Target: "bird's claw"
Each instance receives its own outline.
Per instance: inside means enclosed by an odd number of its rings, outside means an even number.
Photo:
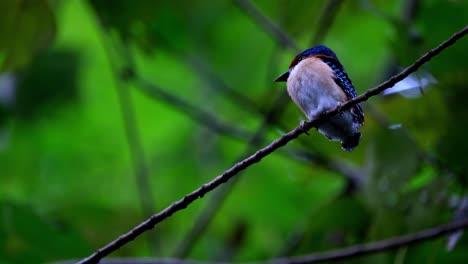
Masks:
[[[303,132],[308,135],[311,135],[307,132],[309,131],[305,128],[306,121],[302,120],[300,123],[300,127]]]

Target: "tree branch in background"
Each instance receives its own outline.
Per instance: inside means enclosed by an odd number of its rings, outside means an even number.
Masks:
[[[189,53],[182,54],[179,52],[172,53],[177,56],[182,61],[186,61],[191,67],[194,72],[195,72],[207,82],[212,89],[225,95],[242,108],[250,112],[254,112],[263,115],[267,110],[258,105],[259,104],[244,94],[231,87],[214,73],[209,66],[204,63],[201,59]]]
[[[419,0],[408,0],[404,6],[403,10],[403,14],[402,19],[405,25],[406,24],[408,26],[413,27],[413,21],[417,14],[421,5],[421,1]]]
[[[237,177],[214,194],[197,219],[195,219],[194,224],[175,251],[174,258],[182,258],[187,256],[196,243],[208,226],[223,202],[234,186],[237,182]],[[351,166],[346,166],[343,162],[337,161],[316,153],[291,151],[290,154],[299,158],[344,175],[347,181],[344,193],[350,193],[356,190],[361,186],[363,181],[362,172],[351,169]],[[276,34],[270,34],[277,43],[284,46],[284,42],[291,43],[290,47],[298,47],[300,46],[280,28],[249,1],[236,1],[237,4],[261,27],[268,32],[276,32]],[[255,149],[259,147],[266,132],[270,125],[276,122],[276,118],[285,106],[288,98],[286,91],[282,91],[268,112],[264,113],[265,116],[259,129],[249,142],[249,146],[241,157],[242,158]],[[232,93],[236,90],[230,88],[204,65],[200,65],[200,61],[188,60],[194,69],[207,79],[211,83],[232,98],[241,104],[255,110],[262,114],[264,110],[260,108],[248,98],[244,98],[243,94]],[[318,31],[319,36],[315,39],[320,40],[325,36],[331,26],[333,20],[341,1],[332,0],[327,5],[323,12],[332,12],[329,14],[322,14],[319,25],[322,29]],[[268,65],[277,65],[274,61]],[[279,125],[283,130],[285,126]]]
[[[314,46],[320,44],[324,39],[327,33],[330,29],[336,17],[337,13],[343,2],[343,0],[328,0],[324,8],[320,14],[320,16],[317,24],[318,24],[316,33],[313,38],[311,42],[312,46]]]
[[[193,56],[193,54],[180,51],[171,52],[180,60],[187,63],[196,72],[216,91],[224,94],[231,99],[244,108],[262,115],[266,116],[256,134],[249,141],[249,147],[241,157],[242,158],[260,146],[264,134],[271,124],[277,123],[281,129],[286,130],[286,126],[280,124],[276,117],[276,113],[281,111],[284,107],[287,101],[288,95],[284,90],[269,110],[266,110],[247,97],[233,89],[220,78],[205,64],[198,58]],[[237,181],[232,181],[227,185],[215,192],[208,203],[205,208],[195,220],[193,226],[177,247],[173,256],[177,258],[181,258],[187,256],[191,251],[195,244],[207,228],[225,199],[230,192]],[[333,160],[318,153],[309,153],[294,154],[294,151],[288,151],[288,155],[299,158],[310,163],[314,163],[320,160],[319,166],[339,173],[343,173],[347,181],[345,193],[349,193],[359,188],[362,182],[362,172],[352,171],[349,166],[344,166],[343,162]],[[288,42],[298,46],[293,39],[289,38],[280,28],[276,26],[276,30],[283,32],[282,34],[274,34],[273,38],[281,45],[281,38],[287,38]],[[262,14],[261,20],[269,22],[258,24],[262,26],[275,24]],[[259,12],[246,12],[249,14],[256,14]],[[271,63],[268,65],[277,65],[277,63]],[[196,112],[189,111],[190,115]],[[326,30],[321,33],[325,34]],[[160,36],[163,40],[165,38]]]
[[[289,152],[293,155],[302,156],[302,159],[306,159],[310,162],[318,164],[323,167],[337,172],[344,175],[346,177],[347,183],[345,189],[345,193],[349,193],[360,188],[363,182],[362,172],[359,172],[350,168],[353,166],[347,166],[342,162],[326,157],[321,154],[301,151],[293,151],[297,153]],[[272,32],[271,28],[275,28],[275,31],[282,32],[277,34],[270,34],[277,43],[281,45],[286,42],[292,44],[287,46],[299,50],[299,45],[266,16],[262,14],[260,10],[249,0],[234,0],[245,13],[251,16],[254,21],[267,32]],[[314,45],[324,40],[323,39],[329,31],[334,21],[338,11],[343,1],[341,0],[329,0],[321,13],[317,28],[317,32],[314,36],[312,43]],[[285,100],[288,96],[286,91],[284,91],[277,100]],[[285,126],[279,125],[281,129],[285,130]],[[273,105],[280,105],[276,103]]]
[[[390,14],[379,9],[372,3],[368,0],[360,0],[359,2],[363,9],[367,10],[372,14],[388,22],[394,23],[395,22],[395,18],[391,15]]]
[[[364,183],[364,172],[352,164],[338,159],[332,159],[321,154],[318,154],[310,151],[300,150],[286,150],[291,155],[297,157],[298,160],[303,160],[315,164],[320,167],[326,169],[330,171],[336,172],[344,176],[347,182],[345,189],[343,192],[345,194],[349,194],[353,193],[358,190],[360,190]]]
[[[190,53],[185,52],[181,50],[171,50],[172,54],[179,60],[187,64],[204,79],[208,82],[213,89],[224,94],[233,101],[244,109],[263,115],[268,115],[273,109],[267,109],[259,105],[243,94],[238,92],[227,84],[213,72],[214,71],[199,58]],[[201,110],[180,98],[146,81],[146,87],[150,90],[149,94],[167,102],[180,110],[196,121],[219,133],[235,138],[248,141],[251,135],[246,136],[247,132],[226,124],[224,124],[209,113]],[[363,172],[349,164],[327,157],[320,153],[300,150],[288,150],[287,153],[282,153],[306,162],[318,165],[325,169],[328,169],[341,174],[346,177],[347,183],[345,192],[359,189],[363,181]],[[290,43],[294,43],[294,47],[299,45],[286,34],[270,35],[279,44],[281,44],[281,36],[285,36]],[[288,96],[285,90],[272,105],[278,108],[273,111],[280,111],[278,102],[286,100]],[[287,130],[288,126],[284,124],[272,117],[270,124],[275,124],[282,130]],[[271,24],[274,22],[259,24],[261,26]],[[167,42],[161,34],[159,38]],[[326,35],[327,31],[323,30],[321,34]],[[189,243],[189,239],[181,243]],[[335,19],[329,16],[330,21]],[[184,250],[175,250],[182,253]],[[268,20],[266,16],[262,18]],[[329,28],[328,25],[323,27]]]
[[[297,52],[301,50],[299,45],[271,20],[266,16],[249,0],[232,0],[235,4],[255,21],[257,25],[267,32],[283,47],[293,49]],[[311,42],[312,46],[321,43],[333,24],[336,17],[337,13],[343,2],[342,0],[329,0],[326,4],[320,15],[318,22],[317,30]]]
[[[234,187],[240,178],[239,176],[235,178],[224,186],[216,191],[209,201],[205,208],[194,221],[194,223],[187,235],[183,236],[183,239],[181,243],[176,249],[175,253],[172,255],[176,258],[184,258],[190,253],[195,244],[203,234],[228,195]],[[281,108],[278,104],[284,105],[286,100],[276,100],[275,103],[266,114],[255,134],[251,136],[250,140],[248,140],[246,149],[236,161],[240,160],[259,147],[263,143],[265,134],[278,113],[277,111]]]
[[[229,86],[222,78],[218,77],[214,70],[201,58],[192,52],[188,52],[177,48],[170,44],[171,42],[162,34],[157,34],[158,40],[164,43],[165,48],[169,51],[172,56],[189,67],[203,80],[207,82],[207,87],[224,95],[232,101],[241,106],[243,110],[258,113],[263,115],[266,109],[263,109],[252,99],[248,97],[243,93],[238,91],[232,87]]]
[[[123,85],[117,85],[116,87],[120,108],[122,113],[126,136],[130,151],[130,154],[132,162],[139,195],[143,214],[146,217],[154,213],[156,209],[156,206],[154,202],[154,197],[152,192],[148,166],[146,163],[146,157],[141,142],[136,122],[134,108],[132,100],[131,91]],[[151,252],[155,253],[159,243],[155,235],[151,235],[150,238],[151,246]]]
[[[215,116],[208,112],[202,110],[181,98],[168,92],[149,81],[139,76],[136,76],[135,82],[142,92],[150,96],[168,104],[196,121],[221,134],[227,135],[231,137],[244,140],[250,136],[250,132],[220,121]]]
[[[342,249],[334,250],[322,253],[314,254],[298,257],[279,259],[264,262],[264,263],[273,264],[293,263],[296,264],[326,262],[348,259],[355,257],[361,256],[384,251],[408,246],[414,244],[437,238],[468,227],[468,219],[450,224],[446,224],[410,234],[366,244],[353,246]]]
[[[409,43],[407,45],[416,46],[420,50],[423,42],[421,34],[416,31],[414,22],[421,6],[421,0],[407,0],[402,8],[400,22],[404,25],[402,30],[406,30],[405,34],[406,38],[400,41]],[[451,168],[448,164],[432,153],[427,152],[418,142],[409,129],[403,126],[400,129],[415,147],[420,157],[429,164],[438,170],[447,172],[452,175],[457,175],[459,176],[464,174],[464,172]],[[365,108],[365,110],[376,122],[380,127],[387,128],[392,125],[390,119],[376,107],[369,103]],[[388,70],[385,71],[384,78],[394,72],[399,66],[396,62],[398,60],[393,56],[386,62]]]
[[[435,56],[464,36],[468,33],[468,28],[467,26],[455,34],[435,48],[426,53],[413,64],[405,69],[401,72],[378,86],[368,90],[363,94],[352,99],[343,104],[323,113],[313,120],[308,121],[277,139],[267,146],[259,150],[255,153],[232,167],[211,181],[203,185],[191,193],[167,207],[158,213],[153,215],[148,219],[129,231],[95,252],[90,256],[80,261],[79,263],[97,263],[103,258],[133,240],[159,223],[165,220],[177,212],[184,209],[196,200],[202,197],[252,165],[260,161],[264,158],[278,149],[284,146],[308,130],[334,115],[349,109],[356,104],[367,100],[371,97],[377,95],[386,89],[390,88],[416,70]]]
[[[263,29],[268,33],[278,40],[279,44],[284,48],[290,48],[296,51],[300,51],[300,47],[282,30],[271,20],[260,11],[251,1],[247,0],[233,0],[234,4],[235,4],[244,12],[253,19],[255,23],[259,25],[259,27]]]
[[[222,188],[215,192],[206,206],[204,211],[194,220],[194,225],[184,237],[180,245],[176,249],[175,253],[173,254],[174,258],[183,258],[187,256],[197,241],[208,226],[228,194],[232,189],[239,178],[240,177],[236,177]],[[321,154],[308,151],[298,150],[288,150],[284,153],[289,157],[295,157],[295,159],[316,165],[323,168],[343,175],[347,181],[345,193],[351,193],[361,187],[364,179],[363,172],[351,165],[341,161],[329,158]],[[247,150],[240,157],[244,157],[260,145],[263,140],[263,134],[272,122],[267,120],[273,120],[276,115],[275,112],[280,108],[274,105],[269,113],[267,113],[265,118],[259,129],[249,142]],[[284,104],[281,100],[274,101],[279,104]],[[281,95],[280,98],[288,99]]]
[[[181,98],[161,88],[155,84],[141,77],[136,76],[136,84],[141,91],[149,96],[161,101],[176,109],[197,122],[220,134],[236,139],[248,142],[249,138],[253,138],[253,133],[250,132],[221,121],[210,113],[202,110]],[[328,159],[324,155],[317,153],[313,153],[309,151],[297,150],[290,150],[280,153],[289,157],[311,163],[315,163],[320,160],[323,161],[318,163],[319,166],[326,163],[335,165],[324,166],[323,168],[328,168],[336,172],[342,173],[348,170],[343,170],[346,165],[341,166],[342,162],[331,160],[324,162]],[[354,178],[349,174],[343,174],[348,178]],[[284,129],[285,125],[280,127]]]
[[[354,166],[343,161],[328,158],[321,154],[318,154],[310,151],[298,150],[288,150],[284,153],[289,157],[295,157],[296,160],[306,162],[317,166],[340,174],[344,176],[347,182],[346,187],[343,193],[346,194],[352,193],[358,190],[362,187],[364,176],[362,171]],[[218,191],[215,192],[206,206],[205,209],[194,221],[193,227],[189,231],[183,238],[180,245],[176,247],[175,253],[173,255],[174,258],[183,258],[189,255],[190,252],[194,245],[210,223],[215,214],[239,177],[235,177],[235,178]],[[297,237],[296,233],[291,237]],[[254,147],[256,144],[252,144]]]
[[[342,194],[348,195],[356,191],[362,187],[364,179],[362,171],[359,171],[352,166],[340,161],[326,157],[322,155],[318,155],[309,151],[290,151],[290,154],[302,159],[306,159],[310,162],[330,170],[335,171],[345,176],[346,182],[343,193]],[[316,28],[316,32],[312,39],[312,45],[316,45],[323,41],[324,38],[329,31],[336,17],[337,13],[343,2],[342,0],[328,0],[319,17]],[[300,242],[304,233],[304,226],[300,225],[286,240],[287,241],[283,251],[285,253],[293,250]],[[247,0],[239,5],[239,1],[236,1],[240,7],[256,21],[259,21],[270,20],[258,11],[258,9],[249,1]],[[289,47],[300,47],[291,37],[284,33],[282,34],[269,34],[280,45],[286,41],[293,44]],[[258,25],[268,32],[271,32],[268,25],[276,25],[271,20],[267,23],[263,23],[257,22]],[[288,97],[285,90],[280,96],[278,100],[282,100]],[[291,244],[290,241],[295,241],[296,243]],[[278,26],[277,30],[281,30]]]
[[[112,43],[107,31],[101,26],[101,31],[102,39],[107,55],[111,70],[115,80],[115,86],[121,112],[132,165],[137,186],[141,209],[144,217],[148,217],[156,211],[155,198],[152,191],[148,165],[146,162],[146,156],[141,142],[140,133],[138,129],[131,91],[127,84],[128,78],[128,73],[122,73],[111,53],[111,50],[116,47]],[[159,246],[159,242],[155,234],[148,235],[150,251],[155,254]],[[134,63],[128,55],[127,57],[127,52],[123,52],[127,63],[131,65]]]
[[[363,178],[362,173],[355,171],[351,172],[351,166],[345,166],[342,162],[331,159],[317,153],[306,152],[302,151],[291,151],[291,155],[302,156],[302,159],[306,159],[310,162],[316,163],[326,168],[332,169],[346,176],[347,180],[346,190],[350,190],[355,189],[362,185]],[[273,32],[271,28],[275,28],[275,32],[280,32],[275,34],[270,34],[277,43],[284,46],[283,43],[291,43],[291,45],[285,46],[299,50],[299,45],[279,27],[259,10],[250,0],[234,0],[235,3],[247,14],[261,27],[267,32]],[[342,3],[342,0],[329,0],[321,13],[317,28],[317,33],[315,34],[312,42],[315,44],[322,41],[330,29],[337,14],[337,12]],[[285,100],[288,96],[286,92],[283,92],[278,99],[278,101]],[[281,130],[286,128],[280,125]],[[279,105],[277,102],[273,105]],[[278,112],[281,109],[277,109]]]
[[[272,259],[266,261],[244,262],[241,264],[299,264],[327,262],[342,260],[347,260],[352,258],[404,247],[443,237],[454,232],[468,228],[468,219],[464,219],[450,224],[446,224],[437,226],[417,232],[397,237],[344,248],[335,250],[301,256],[297,257]],[[120,259],[106,259],[99,262],[102,264],[231,264],[231,262],[209,262],[175,259],[146,259],[122,258]],[[73,263],[76,261],[60,261],[53,264],[66,264]]]

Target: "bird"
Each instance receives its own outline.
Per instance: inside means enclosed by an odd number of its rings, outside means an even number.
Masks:
[[[306,116],[310,121],[323,113],[336,107],[357,96],[356,91],[353,84],[335,53],[329,47],[322,45],[318,45],[302,52],[295,56],[290,64],[289,69],[274,80],[276,82],[287,82],[287,90],[289,95],[294,102]],[[359,145],[362,135],[359,128],[364,125],[364,114],[361,105],[357,104],[348,110],[340,112],[324,121],[317,126],[318,131],[330,140],[341,142],[342,149],[349,152]]]

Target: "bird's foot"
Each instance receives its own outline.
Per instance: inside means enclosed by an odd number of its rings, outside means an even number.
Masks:
[[[311,135],[307,132],[309,131],[305,128],[306,121],[302,120],[300,123],[300,127],[303,132],[308,135]]]

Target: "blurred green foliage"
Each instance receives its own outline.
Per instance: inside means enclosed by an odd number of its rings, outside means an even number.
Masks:
[[[190,117],[173,101],[154,98],[143,92],[142,85],[146,82],[212,115],[224,123],[254,133],[264,119],[259,111],[270,107],[285,87],[271,83],[277,75],[285,70],[296,51],[282,49],[277,41],[232,1],[71,0],[65,1],[29,0],[5,0],[0,3],[0,263],[39,263],[84,257],[147,218],[140,208],[142,196],[138,189],[134,166],[146,166],[132,160],[130,148],[117,87],[129,90],[135,113],[135,136],[142,145],[156,212],[198,187],[231,166],[248,147],[248,138],[237,139],[216,132]],[[365,104],[366,122],[362,144],[352,153],[344,153],[337,144],[312,131],[287,146],[286,150],[304,150],[320,156],[328,164],[343,160],[358,172],[364,184],[353,192],[345,192],[348,183],[341,173],[328,166],[292,156],[281,150],[245,171],[189,255],[192,259],[245,261],[270,258],[282,253],[294,255],[347,246],[407,233],[450,221],[456,206],[451,201],[466,195],[468,107],[465,100],[468,71],[468,39],[464,38],[422,67],[439,81],[418,97],[410,99],[397,94],[375,97]],[[413,1],[343,1],[323,42],[338,54],[359,93],[379,83],[464,26],[468,12],[468,2],[439,0]],[[305,49],[320,26],[320,14],[329,1],[277,0],[251,1]],[[145,234],[113,255],[171,257],[204,207],[210,206],[210,194],[161,224],[152,232],[156,238],[156,247]],[[446,252],[444,239],[343,262],[348,263],[463,263],[467,258],[468,239],[464,236],[452,252]],[[275,119],[292,130],[304,117],[291,102]],[[273,123],[266,132],[264,143],[280,136],[286,128]]]
[[[55,35],[56,29],[55,18],[49,2],[45,0],[24,1],[20,0],[8,0],[0,2],[0,10],[2,10],[2,15],[0,21],[0,49],[6,53],[1,70],[8,70],[17,69],[29,63],[40,50],[50,45]]]

